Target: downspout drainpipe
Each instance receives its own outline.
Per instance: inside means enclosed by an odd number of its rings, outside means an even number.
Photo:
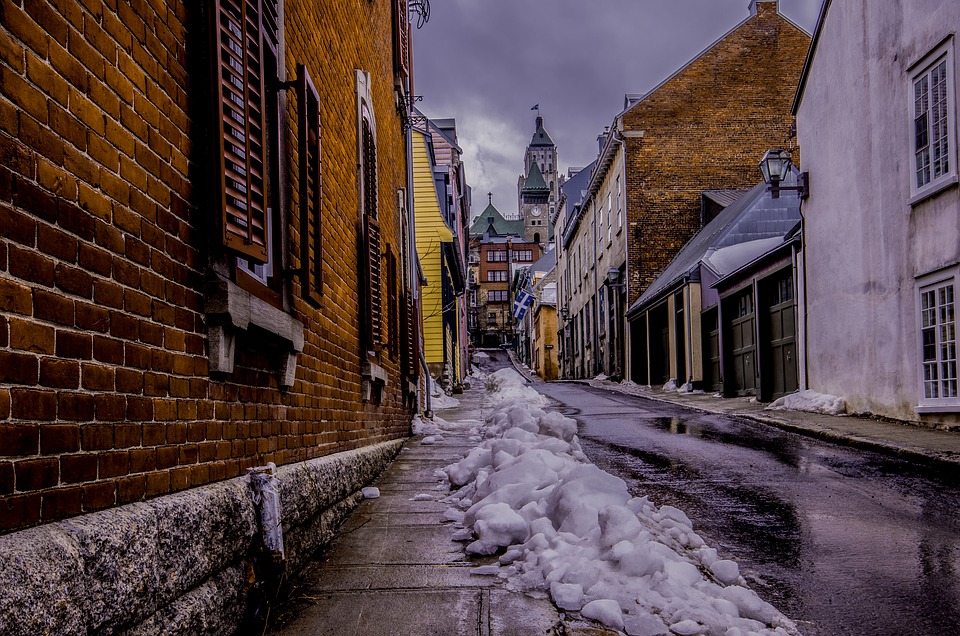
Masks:
[[[621,133],[622,117],[614,128],[615,139],[620,149],[621,159],[621,188],[620,193],[622,197],[623,215],[622,219],[623,227],[624,262],[623,285],[623,316],[618,316],[618,320],[622,318],[622,328],[620,350],[623,356],[621,374],[623,380],[633,381],[633,371],[631,362],[633,345],[630,326],[626,318],[626,312],[631,305],[629,289],[630,269],[629,243],[630,239],[628,205],[626,169],[627,162],[625,141]]]
[[[686,307],[684,313],[685,318],[686,340],[685,353],[687,361],[686,365],[688,378],[686,382],[692,384],[693,370],[692,352],[693,348],[692,337],[692,322],[693,318],[692,311],[692,304],[690,286],[690,276],[689,273],[684,276],[685,302]]]
[[[409,75],[404,81],[405,95],[409,96],[409,105],[407,113],[408,121],[405,132],[406,158],[406,206],[408,231],[406,248],[409,255],[407,266],[407,278],[409,286],[409,291],[415,308],[419,306],[420,292],[420,282],[417,275],[419,258],[416,247],[414,193],[413,152],[412,148],[413,140],[412,126],[413,108],[412,85]],[[426,362],[424,352],[421,345],[419,356],[425,379],[425,413],[426,417],[432,417],[431,377]],[[417,320],[416,325],[422,325],[422,321]],[[418,338],[420,344],[424,339]]]
[[[276,478],[276,465],[272,461],[266,465],[248,469],[253,502],[257,510],[259,523],[265,549],[272,560],[276,564],[282,564],[285,558],[281,520],[280,500],[278,490],[278,482]]]
[[[600,329],[600,318],[599,313],[600,309],[597,305],[597,301],[600,297],[599,295],[600,287],[597,281],[597,270],[600,269],[600,254],[597,250],[597,233],[600,229],[597,225],[597,206],[596,195],[593,195],[593,232],[591,232],[590,241],[593,245],[593,311],[589,321],[593,323],[593,343],[593,377],[600,375],[600,335],[598,332]]]
[[[798,364],[798,369],[800,377],[800,390],[809,390],[808,369],[808,308],[807,285],[806,263],[805,242],[805,223],[801,217],[801,231],[800,233],[801,241],[799,249],[795,243],[793,249],[793,269],[797,272],[797,263],[800,258],[803,297],[802,300],[802,308],[803,314],[802,318],[803,338],[803,359],[802,364]]]
[[[420,355],[420,359],[422,366],[425,379],[426,390],[425,393],[425,411],[424,415],[428,418],[432,419],[433,415],[432,408],[432,386],[431,388],[432,379],[423,350],[421,348]]]

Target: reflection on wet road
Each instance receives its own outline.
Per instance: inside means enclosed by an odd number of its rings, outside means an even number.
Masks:
[[[647,494],[655,503],[675,505],[685,511],[695,523],[695,528],[728,558],[736,559],[755,590],[798,622],[806,635],[897,635],[960,634],[960,475],[931,475],[929,470],[895,458],[814,440],[749,421],[686,410],[681,407],[580,385],[538,383],[535,388],[559,402],[563,411],[579,420],[581,441],[587,455],[601,467],[625,479],[635,494]]]

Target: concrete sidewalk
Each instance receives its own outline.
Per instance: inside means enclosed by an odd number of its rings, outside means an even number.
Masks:
[[[464,433],[443,435],[445,439],[434,445],[422,445],[422,438],[412,438],[374,485],[380,489],[380,498],[365,500],[349,517],[327,551],[297,576],[291,598],[281,610],[271,633],[287,635],[437,635],[450,636],[476,634],[480,636],[577,633],[561,625],[561,616],[549,600],[532,598],[506,590],[498,577],[471,574],[469,569],[494,562],[496,557],[468,558],[464,552],[465,543],[450,540],[455,528],[442,517],[449,506],[440,501],[447,493],[440,489],[435,471],[457,460],[476,445]],[[437,413],[447,421],[481,420],[486,390],[484,383],[476,382],[459,397],[462,406]],[[412,501],[417,494],[430,494],[432,501]]]

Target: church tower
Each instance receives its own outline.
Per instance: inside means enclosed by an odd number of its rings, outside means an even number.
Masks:
[[[524,159],[524,173],[518,180],[519,209],[521,219],[524,223],[524,236],[527,241],[545,244],[552,239],[553,230],[550,222],[558,202],[558,171],[556,146],[543,126],[543,119],[539,114],[536,118],[536,129],[531,141],[527,147]]]

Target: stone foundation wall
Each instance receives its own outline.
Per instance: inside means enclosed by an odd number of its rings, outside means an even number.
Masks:
[[[248,605],[252,560],[259,541],[257,517],[247,476],[218,483],[0,536],[0,633],[9,635],[62,634],[228,634],[237,631]],[[338,523],[362,499],[358,490],[380,473],[399,450],[403,441],[397,440],[277,468],[288,572],[300,569],[314,552],[331,539]]]

